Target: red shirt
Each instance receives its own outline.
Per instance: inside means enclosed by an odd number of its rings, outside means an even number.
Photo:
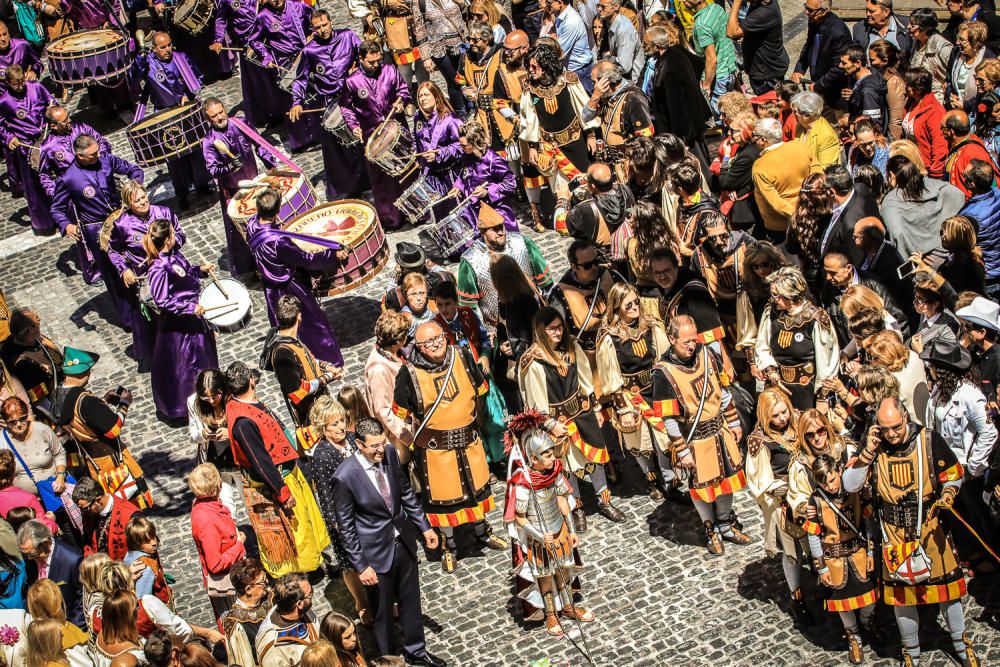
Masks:
[[[928,93],[918,104],[908,103],[903,122],[904,136],[917,144],[921,156],[927,168],[929,177],[941,179],[944,174],[945,160],[949,152],[947,143],[940,128],[945,109],[932,93]]]
[[[226,574],[236,562],[244,558],[246,554],[244,544],[239,541],[237,528],[229,510],[219,500],[197,499],[193,504],[191,512],[191,530],[199,555],[203,572],[203,585],[207,585],[208,574],[221,575]]]

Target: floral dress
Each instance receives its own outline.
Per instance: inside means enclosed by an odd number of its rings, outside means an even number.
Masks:
[[[339,465],[353,455],[356,449],[354,433],[348,431],[346,440],[343,447],[335,445],[325,438],[315,445],[312,458],[311,477],[322,482],[314,484],[315,495],[330,536],[331,542],[339,567],[345,570],[353,569],[343,545],[337,526],[334,504],[334,475]]]

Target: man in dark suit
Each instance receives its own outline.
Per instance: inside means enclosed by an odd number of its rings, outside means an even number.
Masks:
[[[871,43],[880,39],[885,39],[896,44],[900,52],[900,62],[908,63],[914,48],[914,41],[908,30],[909,18],[894,14],[892,0],[866,0],[866,20],[856,22],[852,29],[852,39],[864,50],[866,62],[867,58],[868,47]]]
[[[858,268],[862,275],[869,274],[873,276],[888,289],[898,304],[904,307],[913,303],[914,289],[912,277],[900,278],[898,269],[905,261],[894,245],[887,239],[884,224],[877,217],[866,217],[856,222],[854,230],[854,242],[863,254],[864,258]],[[911,308],[906,308],[911,331],[917,331],[921,317]]]
[[[429,524],[393,446],[388,445],[382,424],[372,418],[361,418],[356,425],[358,451],[339,466],[334,476],[334,506],[343,546],[362,583],[366,586],[370,604],[375,610],[374,630],[380,653],[389,655],[392,642],[393,604],[398,603],[399,619],[404,641],[404,657],[408,665],[443,667],[446,662],[427,652],[422,621],[417,561],[417,531],[422,532],[427,549],[438,548],[438,536]]]
[[[859,183],[855,184],[849,171],[841,165],[832,165],[825,169],[826,184],[832,189],[834,196],[834,206],[828,226],[821,232],[820,251],[821,257],[830,252],[837,252],[846,255],[855,267],[859,267],[863,259],[863,253],[853,241],[854,226],[861,219],[867,217],[880,218],[879,205],[866,185]]]
[[[798,84],[807,70],[812,80],[812,90],[822,96],[827,106],[832,108],[845,109],[846,105],[841,94],[842,89],[851,87],[846,76],[839,66],[839,57],[846,47],[852,43],[851,33],[842,19],[830,10],[830,0],[808,0],[803,4],[808,21],[807,35],[791,78]]]
[[[87,631],[82,602],[82,587],[79,577],[79,570],[83,555],[79,550],[54,538],[49,528],[39,520],[30,520],[21,526],[17,534],[19,549],[26,562],[26,579],[29,586],[40,579],[49,579],[58,586],[63,597],[68,620],[82,630]]]
[[[861,285],[873,291],[883,300],[885,310],[897,321],[904,340],[909,337],[909,318],[905,311],[898,305],[887,287],[879,281],[874,275],[860,272],[848,259],[844,254],[837,252],[828,252],[823,258],[825,281],[820,292],[820,304],[830,315],[842,350],[849,343],[852,337],[848,328],[847,318],[841,309],[840,303],[845,291],[853,285]],[[907,310],[912,310],[912,304],[906,304]]]

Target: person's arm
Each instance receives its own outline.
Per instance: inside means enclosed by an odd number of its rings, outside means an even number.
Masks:
[[[970,477],[977,477],[982,476],[989,466],[990,458],[997,441],[998,433],[993,421],[988,417],[986,410],[986,398],[978,389],[974,392],[968,391],[970,400],[966,400],[964,406],[968,422],[974,426],[975,437],[967,457],[966,470]]]
[[[138,579],[134,580],[134,591],[137,598],[153,594],[153,589],[156,577],[152,568],[147,566],[142,571]]]
[[[717,59],[716,49],[714,43],[710,43],[705,46],[704,52],[705,56],[705,67],[704,78],[702,82],[702,89],[711,90],[715,78]]]
[[[350,484],[345,479],[335,478],[336,483],[333,484],[334,506],[339,535],[345,552],[352,567],[356,572],[361,573],[370,567],[361,545],[357,526],[356,509],[357,502]],[[366,474],[359,468],[359,474]]]
[[[771,308],[767,307],[761,317],[758,327],[756,342],[754,348],[754,354],[758,368],[763,371],[769,368],[777,368],[777,363],[772,354],[770,348],[771,326]]]
[[[113,154],[108,154],[108,158],[114,174],[124,176],[140,183],[144,183],[144,172],[140,167]]]
[[[458,292],[459,305],[477,309],[481,297],[475,272],[470,263],[463,258],[460,261],[456,283],[457,292]]]
[[[62,443],[52,430],[45,425],[41,424],[35,424],[34,428],[42,428],[44,434],[43,438],[46,442],[54,466],[56,470],[56,475],[61,476],[65,481],[67,458],[66,453]]]
[[[410,483],[410,477],[407,471],[403,468],[398,459],[398,454],[393,450],[391,454],[387,451],[387,457],[396,459],[391,467],[395,473],[400,489],[400,499],[401,507],[408,518],[421,533],[427,533],[431,528],[424,511]]]
[[[742,4],[742,0],[733,0],[729,13],[726,29],[726,36],[732,39],[738,39],[744,37],[744,30],[739,21],[739,15]]]
[[[300,54],[299,60],[296,71],[296,76],[292,88],[292,101],[293,106],[304,106],[306,95],[310,80],[311,61],[308,50],[303,50]]]
[[[233,432],[236,442],[249,462],[253,473],[266,485],[278,503],[284,504],[292,497],[289,489],[283,480],[281,473],[268,453],[258,427],[248,418],[242,417],[237,419],[233,427]]]
[[[807,27],[807,33],[798,58],[793,69],[793,75],[793,79],[797,80],[802,77],[795,77],[794,75],[804,75],[810,67],[810,56],[814,43],[814,30],[812,26]],[[815,78],[816,72],[809,72]]]
[[[68,217],[68,211],[71,201],[71,194],[69,189],[60,177],[53,179],[54,190],[51,201],[50,212],[60,231],[64,236],[67,232],[67,228],[71,225],[77,225]]]
[[[304,371],[296,355],[286,346],[280,345],[272,353],[272,362],[274,371],[283,395],[291,404],[297,406],[305,399],[315,394],[326,386],[325,375],[308,381],[304,381]]]
[[[535,284],[540,290],[545,291],[554,283],[549,264],[535,242],[524,236],[524,241],[529,254],[529,261],[533,275],[530,276]]]
[[[117,410],[94,395],[85,395],[80,402],[80,413],[85,423],[93,430],[101,436],[110,440],[118,438],[123,427],[129,403],[120,404]]]
[[[254,29],[250,36],[249,43],[250,48],[259,56],[264,67],[266,68],[273,64],[277,64],[269,46],[269,41],[268,28],[265,24],[266,19],[258,15],[254,25]]]

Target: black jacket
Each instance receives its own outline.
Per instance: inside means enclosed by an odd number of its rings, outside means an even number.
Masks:
[[[681,46],[670,46],[658,57],[654,72],[651,99],[651,106],[657,133],[670,132],[689,142],[703,139],[706,121],[712,116],[707,102],[701,91],[700,84],[690,60]]]
[[[893,13],[889,21],[896,21],[896,36],[900,52],[900,62],[908,63],[912,55],[914,47],[913,39],[907,28],[909,21],[907,17],[897,15]],[[852,28],[852,40],[864,48],[867,60],[867,48],[870,43],[881,37],[869,35],[867,21],[857,21]]]
[[[738,198],[733,202],[730,219],[734,227],[741,228],[746,228],[763,222],[753,194],[754,186],[752,175],[753,164],[760,155],[760,149],[755,143],[746,143],[741,145],[737,152],[720,171],[719,175],[712,175],[711,186],[714,191],[733,193]],[[721,203],[725,205],[725,198]]]
[[[844,292],[825,281],[821,291],[821,305],[826,309],[832,320],[841,349],[848,344],[852,337],[848,329],[847,319],[840,307],[840,300]],[[899,325],[904,339],[909,338],[909,319],[897,304],[889,290],[872,274],[858,271],[859,284],[870,289],[877,294],[884,302],[886,311],[892,315]]]
[[[994,52],[1000,52],[1000,17],[992,10],[982,7],[972,20],[983,23],[987,29],[987,34],[986,47]],[[966,20],[959,16],[952,15],[944,29],[941,32],[944,37],[954,44],[956,40],[958,27]]]
[[[883,134],[887,134],[888,130],[889,117],[887,101],[887,83],[879,72],[872,70],[870,74],[857,82],[852,82],[852,93],[848,101],[848,113],[850,118],[865,116],[872,120],[881,130]]]
[[[807,35],[794,70],[800,73],[808,72],[813,82],[815,92],[822,95],[828,106],[842,106],[841,90],[850,86],[848,79],[839,66],[840,55],[853,41],[849,30],[843,20],[831,12],[820,24],[809,23]],[[815,56],[815,67],[811,66]]]
[[[83,611],[82,586],[79,577],[80,564],[83,558],[82,554],[77,548],[67,544],[54,537],[52,541],[53,549],[48,571],[47,578],[57,585],[64,600],[67,616],[67,620],[85,631],[87,627]],[[27,582],[29,586],[39,579],[37,565],[32,559],[25,559]]]
[[[828,252],[839,252],[846,255],[854,266],[859,268],[863,258],[863,252],[854,242],[853,236],[855,224],[864,217],[876,217],[881,219],[878,204],[865,184],[857,183],[854,187],[854,195],[827,235],[825,229],[822,233],[820,255],[824,255]],[[826,239],[826,244],[822,243],[822,239]]]

